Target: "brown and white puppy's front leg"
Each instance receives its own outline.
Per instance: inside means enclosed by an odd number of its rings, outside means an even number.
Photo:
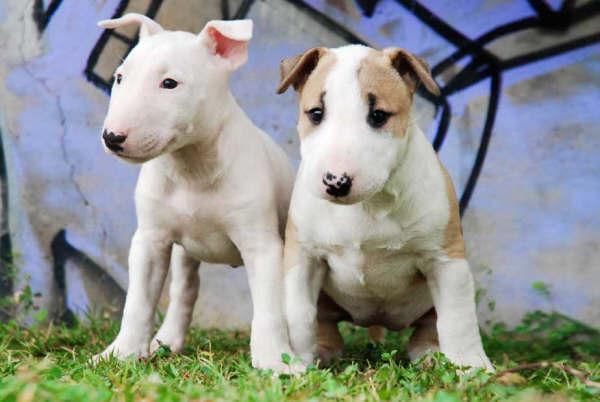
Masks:
[[[122,359],[130,356],[139,357],[146,357],[149,352],[149,344],[153,331],[155,310],[162,290],[168,268],[172,245],[167,234],[157,230],[148,229],[144,230],[138,228],[132,239],[129,257],[129,283],[120,330],[116,338],[104,351],[93,358],[94,362],[112,355]]]
[[[154,352],[162,345],[168,346],[172,352],[177,353],[182,352],[186,334],[190,324],[195,303],[198,295],[198,291],[200,282],[198,273],[199,263],[188,255],[182,246],[174,244],[172,250],[170,269],[171,273],[171,282],[169,290],[169,303],[165,318],[160,328],[150,344],[150,353]]]
[[[301,248],[296,236],[296,229],[290,217],[287,223],[284,256],[285,284],[285,306],[291,347],[297,357],[301,358],[304,364],[310,364],[314,362],[317,349],[317,304],[326,271],[323,263],[306,254]]]
[[[468,262],[464,258],[454,259],[445,257],[432,261],[423,271],[430,289],[437,314],[437,327],[440,349],[452,362],[460,366],[480,367],[493,372],[493,366],[484,351],[481,340],[476,313],[474,283]]]

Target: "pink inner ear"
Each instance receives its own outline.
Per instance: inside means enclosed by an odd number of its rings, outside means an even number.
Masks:
[[[220,56],[227,59],[236,59],[243,56],[246,45],[246,41],[239,41],[229,38],[221,33],[216,29],[211,26],[208,30],[209,35],[215,44],[215,53]]]

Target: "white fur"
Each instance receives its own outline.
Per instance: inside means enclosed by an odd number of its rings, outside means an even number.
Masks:
[[[383,324],[392,329],[400,329],[408,326],[434,306],[438,315],[437,326],[441,350],[456,363],[492,369],[482,347],[475,312],[472,278],[467,261],[447,258],[442,249],[444,231],[449,218],[449,207],[443,172],[431,145],[421,131],[410,122],[404,138],[393,137],[391,133],[377,132],[365,122],[369,107],[360,92],[357,76],[358,64],[368,54],[365,47],[349,46],[333,50],[336,55],[336,62],[325,83],[325,119],[302,142],[302,161],[292,197],[289,217],[297,229],[298,249],[286,275],[286,310],[292,348],[307,363],[314,359],[316,348],[316,301],[321,288],[352,316],[353,320],[360,325]],[[353,175],[354,181],[347,206],[323,193],[320,179],[326,170]],[[414,349],[413,356],[423,354]],[[418,281],[424,275],[427,281]]]
[[[251,21],[208,22],[206,30],[199,34],[146,29],[146,34],[118,69],[116,74],[122,74],[122,82],[114,86],[104,128],[128,136],[116,156],[128,161],[143,162],[135,194],[138,228],[132,240],[129,261],[129,286],[120,332],[114,341],[96,359],[113,354],[120,358],[146,356],[162,343],[177,351],[182,349],[199,286],[198,267],[201,261],[239,266],[243,263],[247,268],[254,309],[251,340],[252,363],[255,367],[285,371],[289,369],[281,360],[281,353],[291,353],[283,312],[281,230],[284,224],[293,180],[293,171],[283,151],[263,132],[254,126],[235,101],[228,88],[229,72],[246,58],[246,44],[241,42],[232,57],[215,54],[217,47],[207,29],[218,29],[238,42],[250,39],[252,27]],[[170,304],[164,321],[156,336],[152,338],[155,308],[170,264],[173,272],[170,290]],[[175,89],[160,88],[160,82],[166,78],[174,79],[180,83]]]

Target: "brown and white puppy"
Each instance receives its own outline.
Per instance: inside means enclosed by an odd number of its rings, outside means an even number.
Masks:
[[[381,325],[395,331],[412,325],[417,327],[409,345],[409,357],[414,360],[429,351],[440,350],[457,365],[493,368],[482,347],[475,309],[473,280],[465,254],[456,196],[452,182],[428,140],[410,118],[413,95],[420,82],[433,94],[440,92],[424,62],[403,49],[390,48],[379,51],[364,46],[352,45],[334,49],[316,48],[282,62],[279,94],[292,85],[298,91],[300,104],[298,129],[301,140],[301,163],[293,192],[286,230],[285,248],[286,290],[286,312],[293,351],[307,363],[312,362],[318,349],[322,360],[328,360],[341,352],[343,342],[337,327],[339,320],[348,320],[362,326]]]

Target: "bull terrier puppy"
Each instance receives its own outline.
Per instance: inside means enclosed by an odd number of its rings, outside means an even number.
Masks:
[[[125,161],[142,164],[135,193],[138,227],[132,239],[129,258],[129,283],[120,331],[115,339],[95,360],[112,354],[119,358],[147,356],[164,343],[175,353],[182,350],[199,286],[198,270],[200,262],[246,266],[253,304],[251,354],[253,367],[285,371],[289,367],[281,362],[281,353],[291,353],[283,310],[282,236],[293,183],[293,170],[284,152],[263,132],[255,126],[237,104],[228,87],[229,74],[247,61],[247,46],[252,34],[252,20],[208,22],[200,34],[164,30],[158,23],[142,15],[128,14],[120,18],[99,22],[100,27],[115,28],[130,25],[140,25],[140,42],[117,69],[109,107],[102,131],[102,140],[106,151]],[[169,266],[171,267],[170,303],[164,321],[157,334],[152,338],[155,310]]]
[[[420,82],[433,94],[440,94],[425,62],[403,49],[389,48],[379,51],[358,44],[334,49],[314,48],[282,62],[279,94],[291,85],[299,92],[299,131],[302,159],[292,196],[286,231],[284,256],[286,312],[292,350],[307,363],[312,362],[317,352],[324,363],[341,353],[343,342],[337,326],[339,321],[346,320],[362,326],[380,325],[398,331],[410,325],[417,327],[408,347],[408,355],[413,361],[429,351],[440,350],[457,365],[493,369],[481,343],[475,308],[473,279],[466,259],[456,195],[450,178],[426,137],[409,117],[413,96]]]

